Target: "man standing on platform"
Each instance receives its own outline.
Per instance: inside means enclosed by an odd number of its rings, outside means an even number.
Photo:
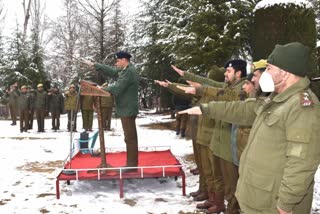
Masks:
[[[134,65],[130,61],[131,55],[126,52],[120,51],[115,54],[116,62],[115,67],[113,67],[88,61],[83,62],[89,66],[94,67],[96,71],[103,72],[104,75],[111,77],[118,77],[117,81],[113,84],[103,89],[112,94],[115,100],[116,116],[120,117],[124,133],[125,140],[127,152],[127,162],[126,167],[134,167],[138,166],[138,141],[135,120],[138,113],[138,85],[139,77]],[[138,171],[134,168],[132,169],[122,170],[128,172]]]

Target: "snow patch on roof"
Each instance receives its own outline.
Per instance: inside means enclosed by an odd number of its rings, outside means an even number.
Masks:
[[[274,6],[275,5],[282,5],[295,4],[299,6],[304,6],[311,7],[310,3],[308,1],[304,0],[261,0],[256,6],[254,10],[263,9]]]

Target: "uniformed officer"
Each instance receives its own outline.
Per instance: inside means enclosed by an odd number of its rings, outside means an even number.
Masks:
[[[130,62],[131,56],[129,53],[122,51],[115,53],[116,63],[116,67],[113,67],[101,64],[84,61],[84,63],[90,66],[94,66],[95,70],[102,72],[107,76],[113,76],[118,78],[115,84],[109,86],[103,89],[109,92],[114,96],[115,100],[116,116],[120,116],[122,125],[124,131],[126,147],[127,151],[127,167],[133,167],[138,166],[138,140],[135,121],[138,113],[138,87],[139,77],[134,65]],[[136,168],[132,168],[134,169],[124,170],[128,172],[137,170]]]
[[[101,108],[102,118],[103,126],[104,130],[109,131],[111,130],[111,121],[113,105],[113,97],[111,96],[107,97],[101,97]],[[107,87],[108,85],[108,83],[105,83],[101,86],[103,87]]]
[[[320,145],[319,141],[320,135],[320,102],[310,88],[310,81],[306,76],[310,61],[310,49],[298,42],[294,42],[284,45],[277,45],[267,59],[268,64],[266,70],[262,75],[259,82],[263,92],[273,92],[267,99],[249,99],[243,102],[214,102],[201,105],[201,109],[197,107],[186,110],[185,112],[195,114],[205,114],[211,117],[225,120],[235,123],[249,125],[253,124],[248,143],[241,157],[239,171],[240,175],[236,194],[243,213],[254,214],[258,213],[269,214],[309,214],[311,208],[313,188],[313,180],[314,174],[320,162]]]
[[[36,113],[37,122],[38,128],[38,132],[45,132],[44,129],[44,123],[45,117],[48,111],[48,96],[46,91],[44,91],[43,84],[39,83],[37,86],[37,90],[35,94],[34,106]]]
[[[237,131],[238,127],[234,128],[232,124],[216,119],[214,127],[214,133],[211,137],[210,148],[213,153],[212,165],[214,169],[215,177],[219,177],[222,176],[223,180],[223,184],[215,185],[214,198],[210,201],[214,202],[212,206],[208,208],[208,213],[213,213],[225,211],[224,199],[228,200],[227,213],[239,213],[239,207],[234,193],[235,193],[238,176],[238,172],[237,167],[234,163],[234,158],[233,151],[236,151],[236,141],[231,141],[232,137]],[[225,95],[225,90],[230,90],[240,92],[245,78],[247,74],[246,69],[246,62],[243,60],[237,59],[235,60],[229,60],[225,65],[225,82],[219,82],[198,76],[194,81],[215,87],[224,89],[217,95],[217,100],[224,100],[229,99],[229,96]],[[180,70],[174,66],[172,66],[175,71],[186,79],[188,80],[194,76],[194,74]],[[240,93],[238,98],[245,98]],[[224,190],[222,189],[224,185]]]
[[[61,94],[57,85],[54,85],[50,93],[48,93],[49,105],[49,110],[51,114],[52,124],[52,130],[56,131],[60,129],[60,115],[63,111],[64,105],[64,99],[62,94]]]
[[[21,92],[18,98],[19,115],[20,119],[20,132],[27,132],[29,127],[29,118],[30,102],[30,98],[27,92],[27,85],[26,87],[25,85],[21,87]]]
[[[27,87],[27,91],[28,95],[30,98],[30,105],[29,116],[28,129],[31,129],[32,131],[33,127],[34,111],[34,107],[35,95],[35,91],[29,84]]]
[[[17,105],[18,105],[17,101],[19,96],[19,91],[18,93],[17,85],[11,85],[9,90],[6,91],[5,95],[8,99],[9,108],[10,112],[11,119],[12,121],[11,125],[16,125],[17,116],[18,110]]]
[[[68,117],[68,121],[67,128],[70,133],[70,129],[71,130],[75,132],[77,131],[76,126],[77,128],[77,113],[79,109],[79,99],[78,94],[75,89],[75,85],[73,84],[72,83],[69,87],[69,90],[65,93],[65,97],[64,108],[67,112]],[[71,128],[72,125],[72,130]]]
[[[82,115],[83,125],[83,129],[86,131],[92,131],[93,122],[94,106],[94,100],[93,96],[84,95],[80,97],[80,106]]]

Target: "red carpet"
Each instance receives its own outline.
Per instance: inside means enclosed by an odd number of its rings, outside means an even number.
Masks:
[[[138,166],[139,168],[137,172],[126,173],[122,173],[122,176],[126,178],[141,177],[141,172],[143,169],[143,177],[155,177],[162,176],[164,170],[165,175],[172,176],[176,174],[177,176],[181,171],[181,165],[171,152],[169,149],[164,151],[150,151],[152,152],[139,151],[139,155]],[[93,179],[97,178],[97,171],[88,171],[88,169],[97,169],[101,162],[101,157],[93,157],[89,154],[83,154],[79,152],[77,155],[72,158],[71,163],[71,169],[75,170],[79,169],[78,174],[78,179],[81,180]],[[126,152],[118,152],[114,153],[107,153],[106,156],[107,164],[111,165],[111,166],[116,168],[125,166],[126,162]],[[119,169],[115,170],[107,170],[107,172],[99,175],[105,179],[119,177]],[[59,180],[76,180],[75,175],[67,175],[61,173],[58,177]],[[65,164],[65,169],[69,169],[69,162]],[[176,167],[168,167],[169,166],[180,165]],[[153,166],[155,168],[147,168]]]
[[[72,158],[71,163],[71,169],[68,161],[57,176],[56,185],[56,194],[58,200],[60,197],[60,191],[59,182],[63,180],[65,181],[76,180],[105,180],[109,179],[111,180],[115,179],[119,180],[119,187],[120,197],[123,197],[123,179],[137,178],[168,177],[175,177],[182,176],[182,194],[186,196],[185,187],[185,175],[181,164],[169,150],[163,151],[139,151],[138,171],[134,172],[123,172],[118,169],[108,170],[98,172],[97,168],[101,163],[101,157],[93,157],[89,154],[85,154],[79,153]],[[107,153],[106,156],[107,164],[111,165],[114,168],[121,167],[126,164],[126,152],[115,152],[113,153]],[[63,173],[69,170],[69,169],[77,173],[70,175]]]

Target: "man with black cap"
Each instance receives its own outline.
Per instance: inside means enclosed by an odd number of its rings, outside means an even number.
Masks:
[[[267,68],[260,78],[260,86],[263,92],[272,92],[268,98],[261,100],[249,99],[241,102],[213,102],[186,110],[185,113],[209,115],[211,117],[245,125],[252,125],[248,143],[241,157],[239,171],[240,175],[237,187],[236,195],[243,213],[253,213],[309,214],[311,209],[312,197],[315,172],[320,162],[320,120],[319,101],[310,88],[310,81],[306,76],[309,67],[310,55],[309,48],[297,42],[284,45],[277,45],[267,59]]]
[[[94,66],[95,70],[101,72],[106,76],[117,77],[116,83],[107,87],[103,88],[105,90],[109,92],[114,96],[115,102],[116,116],[120,117],[123,129],[127,152],[127,162],[126,167],[132,167],[122,171],[129,172],[137,171],[137,168],[133,168],[138,166],[138,140],[135,121],[138,113],[138,87],[139,77],[134,65],[130,62],[131,56],[129,53],[122,51],[115,53],[116,62],[115,67],[113,67],[88,61],[84,61],[84,63],[90,66]]]

